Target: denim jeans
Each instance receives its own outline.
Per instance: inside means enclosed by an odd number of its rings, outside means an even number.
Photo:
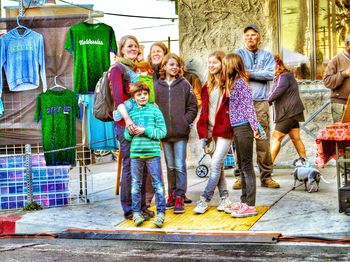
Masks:
[[[124,138],[124,130],[125,128],[115,124],[115,132],[117,140],[119,141],[120,149],[122,153],[122,171],[121,180],[120,187],[121,185],[120,194],[120,198],[122,207],[125,214],[132,211],[131,204],[132,204],[131,191],[131,185],[130,152],[130,147],[131,143]],[[143,186],[142,191],[142,210],[146,209],[145,198],[145,186]]]
[[[148,173],[152,178],[152,184],[155,191],[156,198],[157,214],[161,213],[165,213],[165,209],[166,205],[165,200],[164,187],[161,174],[161,164],[160,157],[153,157],[151,158],[132,158],[131,161],[132,188],[131,192],[132,198],[132,211],[135,213],[140,213],[141,209],[141,193],[142,185],[144,180],[143,177],[145,176],[144,172],[145,166]]]
[[[255,206],[256,194],[256,179],[253,164],[253,149],[254,137],[253,132],[249,124],[243,124],[245,125],[237,126],[233,127],[234,135],[234,141],[236,148],[238,167],[240,171],[242,189],[241,202],[248,204],[250,206]]]
[[[168,190],[168,194],[172,193],[176,196],[180,196],[184,197],[186,193],[187,189],[187,178],[186,155],[187,140],[183,139],[178,141],[172,142],[162,142],[165,157],[167,168]]]
[[[216,140],[216,147],[214,152],[211,157],[212,157],[211,166],[211,173],[207,184],[202,196],[206,198],[207,200],[211,200],[214,194],[215,188],[218,187],[220,197],[227,197],[228,195],[227,185],[223,167],[224,159],[227,154],[232,143],[232,139],[223,138],[219,136]]]
[[[254,101],[254,106],[256,110],[257,118],[259,122],[262,126],[266,134],[267,139],[263,140],[255,140],[256,144],[257,162],[260,172],[260,180],[262,181],[268,178],[271,178],[271,174],[273,170],[273,165],[271,157],[270,144],[270,132],[269,105],[267,101]]]

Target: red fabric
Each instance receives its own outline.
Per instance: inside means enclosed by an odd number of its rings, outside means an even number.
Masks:
[[[116,66],[113,66],[110,71],[109,77],[112,96],[114,101],[114,105],[115,109],[122,103],[130,98],[130,97],[128,93],[129,89],[129,85],[125,86],[125,82],[123,77],[124,73],[121,67],[116,64]],[[123,118],[122,120],[114,122],[120,126],[125,126],[125,122]]]
[[[16,221],[20,219],[22,217],[18,216],[8,216],[6,217],[0,217],[0,234],[15,234],[16,232]]]
[[[343,153],[343,148],[350,145],[350,129],[349,123],[340,123],[334,124],[329,126],[325,129],[320,130],[318,135],[316,139],[317,150],[316,155],[316,163],[318,167],[323,167],[332,159],[336,159],[336,142],[342,142],[339,148],[339,155],[341,156]]]
[[[233,137],[233,129],[230,124],[229,115],[229,98],[224,94],[220,105],[215,118],[215,123],[213,129],[212,137],[216,137],[231,138]],[[197,123],[197,131],[200,139],[207,138],[208,134],[209,110],[209,100],[208,87],[206,82],[202,89],[201,94],[202,106],[201,113],[199,119]]]

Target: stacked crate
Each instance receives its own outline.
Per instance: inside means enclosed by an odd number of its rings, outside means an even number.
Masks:
[[[33,201],[46,207],[50,207],[61,206],[69,204],[70,194],[68,186],[69,182],[69,166],[46,166],[44,156],[42,155],[32,155],[32,167]],[[25,170],[25,156],[12,156],[6,157],[0,156],[0,209],[10,209],[21,208],[27,204],[27,180]]]

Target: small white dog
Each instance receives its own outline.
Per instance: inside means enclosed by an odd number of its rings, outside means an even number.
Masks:
[[[290,174],[294,176],[294,190],[296,187],[296,183],[297,181],[304,182],[305,187],[305,191],[308,191],[309,193],[316,192],[319,190],[319,183],[321,178],[325,183],[329,183],[322,176],[319,170],[316,169],[311,167],[310,163],[308,162],[303,158],[299,158],[295,160],[294,159],[293,164],[295,167],[294,171]]]

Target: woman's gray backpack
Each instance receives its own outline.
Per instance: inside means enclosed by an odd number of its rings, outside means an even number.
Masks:
[[[113,98],[111,93],[110,84],[108,76],[110,71],[106,71],[98,81],[95,88],[95,95],[93,109],[93,115],[98,119],[105,122],[113,121],[113,115],[114,105]]]

